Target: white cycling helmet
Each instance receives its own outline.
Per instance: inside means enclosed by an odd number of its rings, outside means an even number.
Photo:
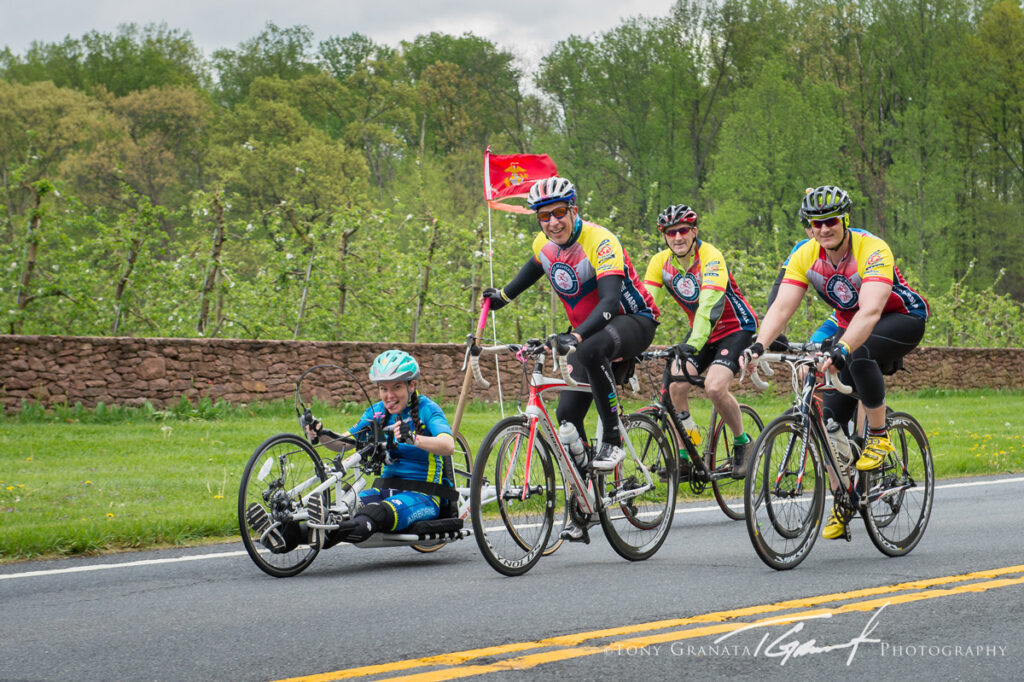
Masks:
[[[527,200],[530,209],[534,210],[545,205],[562,201],[567,202],[570,206],[575,204],[576,194],[573,184],[566,178],[555,176],[535,182],[530,189]]]

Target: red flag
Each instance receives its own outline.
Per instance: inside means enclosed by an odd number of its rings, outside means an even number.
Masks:
[[[548,155],[524,154],[500,155],[492,155],[488,146],[484,155],[484,184],[485,198],[492,207],[502,210],[515,210],[519,208],[500,204],[493,200],[526,196],[534,183],[538,180],[557,175],[557,167]]]

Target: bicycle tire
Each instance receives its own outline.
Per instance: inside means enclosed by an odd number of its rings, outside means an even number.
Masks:
[[[813,434],[804,433],[802,417],[785,414],[768,423],[755,444],[744,488],[744,501],[748,534],[756,552],[765,564],[777,570],[793,569],[807,556],[816,541],[823,516],[825,493],[828,483],[821,464],[820,445]],[[806,457],[808,461],[803,466],[803,476],[800,478],[801,460]]]
[[[521,415],[500,420],[487,434],[475,459],[471,485],[471,515],[475,537],[480,551],[490,566],[503,575],[510,576],[522,575],[532,568],[546,550],[552,529],[556,497],[551,448],[539,430],[535,434],[532,453],[526,452],[529,442],[529,420]],[[529,461],[529,473],[525,470]]]
[[[924,430],[914,417],[904,412],[893,412],[887,415],[887,429],[896,453],[887,457],[879,468],[866,473],[865,506],[862,513],[869,536],[876,547],[887,556],[902,556],[913,550],[922,538],[930,517],[934,491],[934,475],[930,446]]]
[[[545,548],[542,556],[549,556],[559,549],[564,541],[560,533],[569,525],[570,517],[567,489],[561,469],[556,462],[553,462],[553,472],[555,479],[555,507],[553,513],[554,524]]]
[[[743,497],[744,479],[728,478],[712,479],[712,488],[715,499],[722,510],[731,520],[743,520],[745,516]],[[714,427],[709,453],[710,470],[713,471],[731,456],[731,451],[734,435],[730,432],[724,419],[717,413],[717,423]],[[755,409],[745,404],[739,405],[743,417],[744,429],[752,441],[747,456],[750,457],[755,443],[763,428],[763,421]],[[748,474],[751,468],[748,461]]]
[[[633,561],[645,560],[657,552],[666,539],[674,517],[678,478],[678,452],[672,452],[658,424],[645,414],[632,413],[623,420],[628,441],[633,445],[635,456],[630,451],[627,443],[627,456],[612,472],[598,476],[598,488],[604,497],[613,497],[619,493],[645,485],[648,481],[639,463],[648,470],[653,487],[640,495],[610,506],[599,506],[599,518],[606,537],[614,550],[623,558]]]
[[[320,551],[321,533],[313,533],[311,539],[304,524],[305,514],[303,496],[326,479],[322,461],[314,449],[303,437],[292,434],[279,434],[269,438],[260,445],[249,459],[244,470],[239,489],[238,516],[243,545],[255,565],[269,575],[280,578],[297,575],[310,565]],[[251,505],[259,505],[267,514],[285,540],[284,551],[272,552],[261,541],[262,535],[247,522],[246,514]],[[331,489],[323,491],[325,504],[329,506]],[[268,476],[278,473],[276,478],[268,482]]]
[[[452,458],[455,480],[453,484],[457,487],[468,486],[471,476],[471,466],[469,445],[464,436],[460,433],[455,436],[455,445]],[[415,544],[411,547],[416,551],[422,553],[433,553],[445,546],[448,541],[436,541],[432,544]]]

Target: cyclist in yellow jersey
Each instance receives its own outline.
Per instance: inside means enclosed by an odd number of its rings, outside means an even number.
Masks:
[[[742,411],[728,387],[739,370],[739,359],[757,329],[757,316],[739,289],[720,251],[711,244],[698,238],[698,214],[687,205],[680,204],[667,207],[658,217],[658,227],[668,247],[654,256],[646,271],[645,284],[660,306],[665,290],[684,310],[692,326],[685,340],[676,347],[678,359],[672,373],[683,372],[679,362],[688,361],[691,375],[706,372],[705,391],[734,434],[733,457],[729,464],[732,478],[743,478],[746,471],[746,453],[751,440],[743,428]],[[672,382],[669,389],[673,404],[689,432],[696,426],[689,414],[688,396],[692,385],[687,382]],[[688,473],[688,463],[681,462],[681,474]]]
[[[556,413],[557,420],[571,422],[586,443],[586,435],[583,420],[592,401],[596,404],[603,430],[600,448],[590,465],[596,470],[611,470],[625,457],[618,425],[619,407],[612,361],[621,358],[629,361],[650,346],[656,331],[658,310],[617,237],[606,228],[581,220],[576,202],[576,190],[568,179],[557,176],[538,181],[530,190],[527,203],[536,212],[541,231],[535,238],[532,255],[513,279],[501,289],[487,288],[482,295],[491,301],[492,310],[498,310],[545,275],[563,303],[571,324],[570,330],[558,336],[559,346],[575,346],[576,352],[569,358],[573,377],[590,383],[593,396],[571,391],[561,392]]]
[[[835,309],[839,327],[838,339],[827,350],[830,358],[823,364],[826,371],[837,371],[844,382],[853,384],[862,401],[868,422],[867,440],[856,465],[859,470],[871,470],[881,465],[886,455],[895,452],[885,430],[885,389],[882,368],[892,368],[923,339],[928,312],[927,300],[909,286],[896,266],[889,246],[879,237],[849,229],[849,214],[852,204],[848,194],[837,186],[825,185],[806,193],[800,209],[801,217],[809,221],[814,238],[792,253],[776,299],[766,314],[754,344],[744,352],[744,362],[751,362],[763,353],[765,345],[777,336],[797,309],[808,287],[812,286],[821,297]],[[822,413],[845,427],[857,406],[854,399],[835,392],[826,398]],[[844,537],[847,520],[833,511],[822,533],[827,540]]]

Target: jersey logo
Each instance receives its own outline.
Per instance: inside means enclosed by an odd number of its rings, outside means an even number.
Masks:
[[[596,252],[598,259],[603,259],[614,255],[614,249],[609,239],[604,239],[599,245]]]
[[[845,277],[841,275],[834,275],[827,280],[825,287],[827,296],[839,309],[848,310],[857,307],[858,301],[858,293],[850,281]]]
[[[870,271],[879,271],[884,265],[882,252],[876,249],[868,258],[865,263],[865,275]]]
[[[721,264],[719,260],[712,260],[714,261],[707,262],[704,266],[704,271],[709,274],[714,274],[718,272]]]
[[[686,273],[685,275],[677,274],[672,278],[672,287],[681,299],[688,302],[692,302],[698,299],[699,291],[696,278],[692,273]]]
[[[579,278],[575,269],[565,263],[557,262],[551,265],[549,277],[555,289],[561,294],[568,296],[575,296],[580,290]]]

